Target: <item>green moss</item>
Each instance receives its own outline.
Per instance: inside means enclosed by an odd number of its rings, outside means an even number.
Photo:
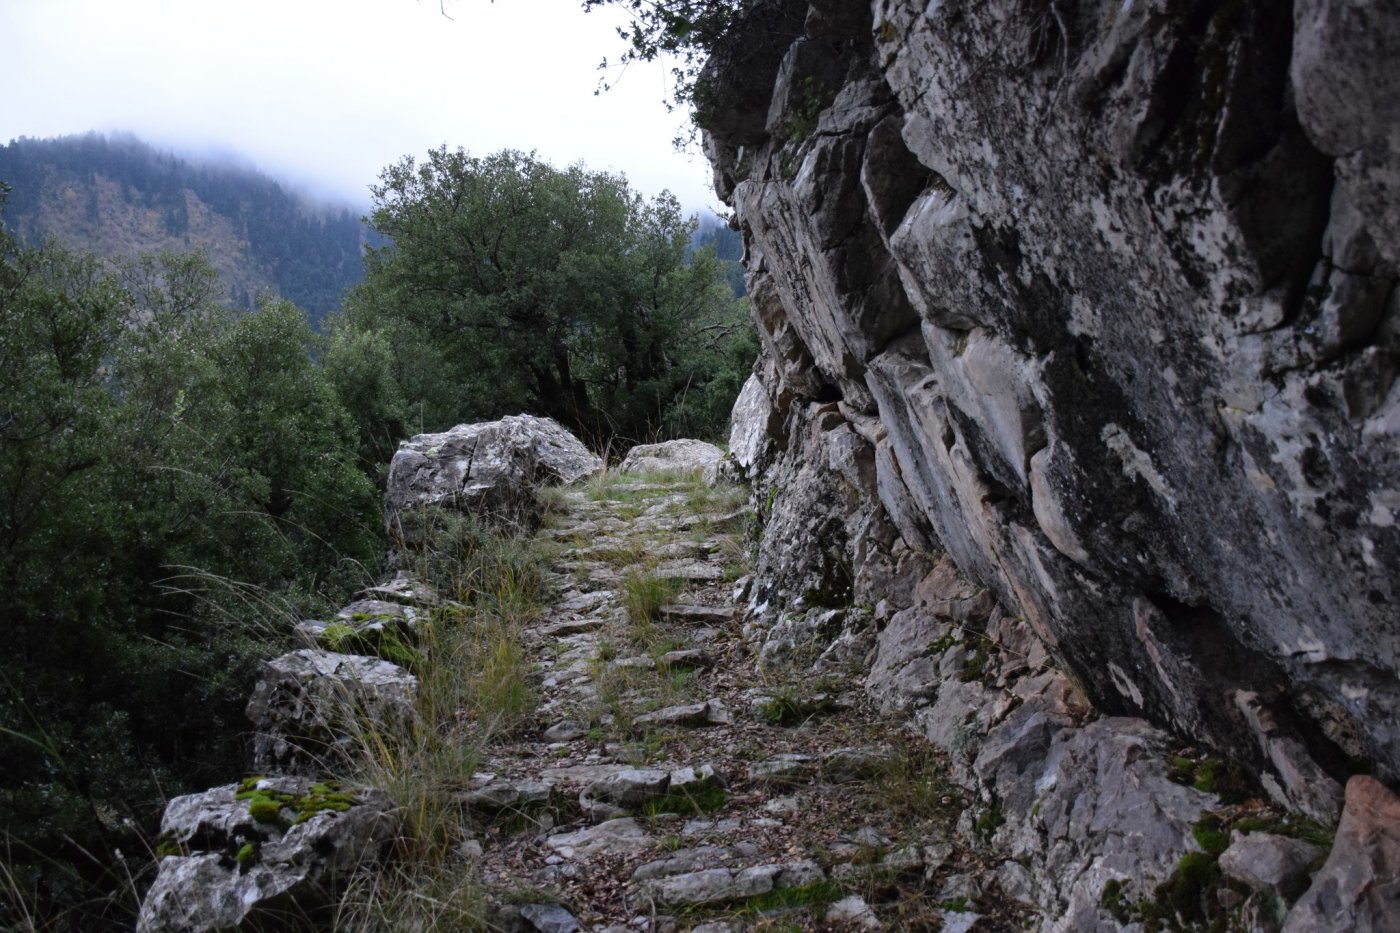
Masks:
[[[1244,833],[1263,832],[1299,839],[1327,850],[1331,847],[1334,837],[1334,831],[1317,821],[1299,814],[1285,814],[1281,815],[1261,815],[1242,818],[1232,824],[1232,828]]]
[[[799,725],[814,718],[834,711],[838,707],[835,698],[828,695],[806,695],[792,688],[779,689],[774,695],[755,707],[755,713],[758,718],[772,725],[787,727]]]
[[[967,912],[970,906],[968,898],[965,895],[943,901],[939,905],[942,910],[960,913]]]
[[[235,858],[237,863],[241,868],[245,868],[253,864],[256,859],[256,848],[254,844],[250,842],[243,845],[238,851]]]
[[[250,816],[257,822],[282,826],[299,825],[321,812],[346,812],[356,801],[353,793],[341,791],[335,782],[324,782],[313,785],[305,796],[301,796],[258,786],[263,777],[247,778],[240,783],[235,799],[247,802]],[[290,824],[282,815],[285,810],[297,814]]]
[[[380,629],[357,628],[341,623],[334,623],[327,626],[320,636],[320,644],[328,650],[340,653],[374,656],[417,672],[423,662],[422,656],[402,638],[391,623]],[[358,618],[364,613],[356,613],[352,618],[356,621],[373,621],[367,616],[363,619]]]
[[[1105,885],[1100,900],[1100,907],[1108,913],[1121,924],[1127,925],[1132,920],[1133,906],[1126,900],[1124,892],[1124,883],[1118,879],[1110,879]]]
[[[1173,915],[1185,920],[1204,919],[1207,892],[1213,887],[1221,874],[1215,856],[1192,852],[1183,856],[1172,876],[1156,890],[1158,907],[1169,908]]]
[[[1231,804],[1242,803],[1250,797],[1254,788],[1248,775],[1241,766],[1233,762],[1227,763],[1215,758],[1205,757],[1197,759],[1185,756],[1174,756],[1168,760],[1167,777],[1177,783],[1193,787],[1201,792],[1215,794],[1225,803]]]
[[[1221,821],[1217,816],[1208,814],[1193,826],[1193,837],[1207,855],[1217,856],[1229,846],[1229,833],[1224,828]]]

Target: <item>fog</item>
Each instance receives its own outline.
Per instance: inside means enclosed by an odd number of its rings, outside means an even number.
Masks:
[[[579,0],[442,0],[345,0],[122,0],[5,0],[0,6],[0,86],[7,88],[0,114],[0,141],[98,131],[129,131],[150,143],[188,155],[217,157],[255,166],[315,196],[367,205],[369,186],[387,164],[444,143],[482,155],[504,148],[533,151],[559,166],[581,161],[591,168],[624,172],[648,196],[670,188],[690,211],[716,205],[702,156],[674,151],[671,141],[686,128],[684,114],[667,112],[668,68],[661,63],[605,73],[615,87],[598,96],[599,63],[624,51],[615,31],[622,14],[611,9],[584,14]]]

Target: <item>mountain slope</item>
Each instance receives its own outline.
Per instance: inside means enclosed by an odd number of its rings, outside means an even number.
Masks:
[[[196,163],[161,152],[131,136],[83,135],[44,140],[21,138],[0,148],[0,180],[13,187],[1,216],[8,227],[22,239],[33,241],[52,236],[72,247],[114,258],[140,252],[205,250],[226,285],[230,302],[247,308],[265,294],[278,294],[304,308],[314,323],[339,304],[344,291],[362,278],[360,255],[367,233],[356,212],[345,206],[313,207],[282,187],[278,182],[256,171],[212,162]]]

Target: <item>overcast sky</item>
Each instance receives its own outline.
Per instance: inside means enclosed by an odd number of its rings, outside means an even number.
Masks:
[[[690,211],[717,205],[702,156],[674,153],[671,143],[684,121],[663,106],[668,84],[664,67],[631,67],[608,93],[595,97],[599,61],[621,53],[617,10],[584,14],[578,0],[444,0],[449,19],[442,17],[436,0],[0,0],[0,140],[126,129],[161,147],[241,154],[265,172],[320,193],[368,204],[367,188],[382,168],[406,154],[419,155],[442,143],[483,155],[504,148],[532,150],[559,166],[581,161],[591,168],[625,172],[636,188],[649,196],[669,187]]]

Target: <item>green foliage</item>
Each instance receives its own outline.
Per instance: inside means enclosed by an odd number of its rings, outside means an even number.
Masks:
[[[96,915],[130,910],[105,898],[147,865],[141,833],[151,831],[168,795],[217,783],[239,764],[246,698],[263,659],[282,649],[295,617],[313,614],[359,585],[382,552],[375,490],[353,461],[353,428],[333,389],[311,358],[312,335],[300,311],[281,302],[241,316],[213,304],[213,276],[197,257],[136,260],[117,270],[54,245],[24,249],[0,234],[0,581],[7,640],[0,666],[0,818],[8,843],[7,868],[43,915],[83,901],[71,922],[97,930]]]
[[[623,67],[634,61],[652,61],[660,57],[672,62],[673,92],[676,106],[683,106],[692,100],[696,81],[712,49],[729,35],[742,6],[738,0],[600,0],[583,0],[584,10],[606,5],[621,6],[630,16],[630,25],[619,30],[620,36],[628,45],[616,64]],[[601,90],[611,86],[604,80]]]
[[[651,569],[634,569],[628,571],[623,577],[622,602],[632,632],[646,632],[654,621],[659,610],[673,600],[680,589],[676,582],[661,576]]]
[[[378,384],[396,383],[402,400],[382,391],[350,397],[363,448],[373,452],[395,425],[436,428],[526,410],[554,417],[601,450],[610,440],[636,441],[680,434],[719,434],[757,347],[746,310],[727,285],[724,266],[709,248],[687,255],[692,226],[669,193],[647,202],[631,189],[624,177],[573,166],[564,170],[511,150],[480,159],[444,147],[431,151],[422,164],[409,157],[386,169],[375,189],[374,225],[392,244],[367,253],[367,281],[347,301],[346,323],[335,328],[326,363],[333,373],[369,372]]]
[[[1193,838],[1206,854],[1212,856],[1218,856],[1228,847],[1230,840],[1229,832],[1224,828],[1220,819],[1214,815],[1208,814],[1193,826]]]

